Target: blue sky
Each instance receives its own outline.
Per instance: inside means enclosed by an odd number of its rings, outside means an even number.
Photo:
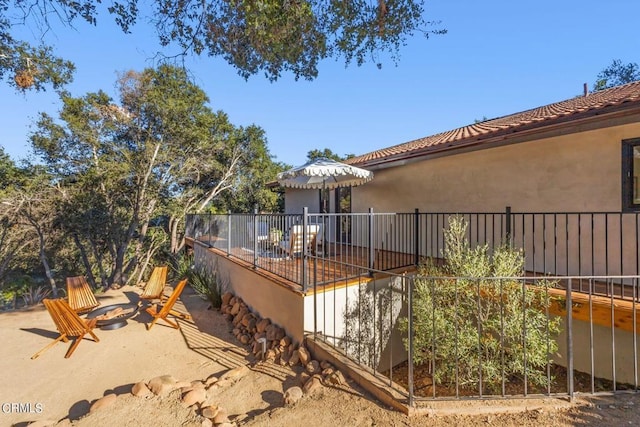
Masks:
[[[577,0],[524,2],[511,1],[436,0],[426,3],[426,19],[440,21],[449,34],[427,38],[415,35],[402,50],[398,67],[384,58],[381,71],[373,63],[345,68],[343,61],[329,59],[321,64],[318,78],[312,82],[295,80],[287,75],[273,84],[259,74],[246,81],[221,59],[205,57],[187,58],[186,63],[196,83],[208,93],[212,109],[225,111],[235,125],[255,124],[265,129],[270,151],[277,160],[293,165],[304,163],[308,150],[327,147],[340,154],[360,154],[463,126],[483,117],[492,118],[566,99],[582,93],[583,83],[593,84],[596,75],[614,59],[640,63],[640,33],[637,29],[640,2],[636,0],[612,0],[607,3]],[[153,65],[153,57],[159,47],[151,29],[139,24],[131,35],[122,34],[104,15],[96,28],[78,22],[77,29],[55,28],[45,39],[55,45],[57,54],[73,61],[77,68],[74,81],[68,88],[75,97],[101,89],[113,94],[117,73],[130,69],[140,70]],[[54,93],[19,93],[0,83],[0,143],[15,160],[27,156],[28,137],[31,125],[41,110],[56,115],[60,105]],[[33,37],[35,30],[26,27],[19,30],[24,37]]]

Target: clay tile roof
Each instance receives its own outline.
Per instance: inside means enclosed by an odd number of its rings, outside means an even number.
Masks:
[[[627,84],[562,101],[517,113],[484,121],[434,135],[382,149],[351,158],[345,163],[361,165],[372,165],[392,160],[398,160],[445,149],[451,149],[470,143],[479,143],[490,138],[502,135],[513,134],[523,130],[538,129],[558,123],[579,119],[588,115],[603,114],[608,111],[629,103],[640,105],[640,81]]]

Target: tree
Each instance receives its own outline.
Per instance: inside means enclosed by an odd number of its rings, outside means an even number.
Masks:
[[[640,80],[640,68],[637,63],[633,63],[623,64],[621,60],[617,59],[612,61],[611,65],[600,71],[596,78],[596,82],[593,86],[593,92],[598,91],[639,80]]]
[[[288,0],[242,1],[215,0],[203,1],[188,0],[179,2],[163,0],[143,5],[137,0],[112,1],[107,10],[124,32],[133,32],[138,21],[152,22],[162,47],[174,45],[179,49],[179,55],[190,54],[220,56],[237,69],[238,73],[245,78],[261,72],[272,81],[278,79],[283,72],[291,72],[297,78],[313,79],[318,75],[317,64],[327,57],[343,57],[346,64],[353,62],[360,65],[369,60],[381,63],[379,54],[386,51],[396,62],[400,48],[413,33],[421,32],[427,36],[446,32],[437,28],[438,22],[426,21],[423,16],[423,0],[379,0],[375,2],[326,2],[322,0],[292,1]],[[32,23],[45,34],[51,26],[51,19],[58,19],[65,25],[71,26],[79,19],[95,25],[104,13],[92,0],[69,1],[65,0],[0,0],[0,78],[17,77],[8,83],[23,87],[43,88],[48,82],[56,87],[70,80],[74,65],[52,55],[52,48],[45,45],[35,47],[24,41],[14,39],[12,33],[19,24]]]
[[[35,150],[61,187],[62,199],[60,213],[66,215],[63,224],[65,234],[77,248],[89,275],[94,271],[104,286],[127,283],[132,277],[140,277],[147,263],[166,248],[168,252],[177,253],[184,244],[182,222],[187,212],[197,213],[210,208],[215,201],[260,165],[254,159],[270,160],[262,130],[255,125],[245,128],[233,126],[224,112],[214,112],[209,108],[207,95],[189,80],[184,69],[165,65],[155,69],[124,73],[118,81],[118,102],[101,92],[87,94],[79,99],[66,95],[62,97],[63,105],[59,121],[42,113],[32,140]]]
[[[343,156],[333,152],[330,148],[324,148],[323,150],[315,149],[311,150],[307,153],[307,157],[308,161],[312,161],[321,158],[326,158],[338,161],[340,162],[356,156],[353,154],[347,154]]]

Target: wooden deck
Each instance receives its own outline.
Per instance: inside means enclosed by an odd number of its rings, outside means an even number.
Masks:
[[[265,248],[256,255],[254,251],[244,248],[233,248],[229,253],[219,249],[209,248],[220,256],[225,256],[251,270],[292,291],[306,294],[339,288],[372,280],[375,276],[371,274],[368,266],[370,254],[367,248],[333,244],[329,253],[325,255],[321,253],[304,261],[299,257],[288,257],[283,253]],[[572,282],[573,318],[605,326],[633,332],[640,332],[640,302],[635,304],[628,288],[613,285],[600,282],[593,282],[589,293],[589,286],[577,281]],[[374,269],[392,272],[415,271],[413,254],[376,250],[373,255]],[[561,316],[566,316],[564,302],[568,281],[562,280],[558,288],[548,290],[550,295],[556,299],[550,308],[550,313]],[[303,262],[307,262],[306,277],[307,288],[302,286]],[[528,276],[537,276],[531,272],[528,272]]]

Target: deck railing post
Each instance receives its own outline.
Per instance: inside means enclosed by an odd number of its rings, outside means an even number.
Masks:
[[[370,270],[373,270],[374,266],[375,251],[374,250],[374,212],[372,207],[370,207],[368,213],[368,245],[369,249],[368,256],[368,265]]]
[[[254,269],[257,268],[258,260],[258,252],[259,248],[258,243],[258,211],[257,207],[254,208],[253,221],[253,236],[254,246],[253,244],[254,256],[253,265]]]
[[[411,277],[403,276],[403,280],[407,280],[407,295],[408,321],[407,336],[408,358],[408,400],[410,408],[414,406],[414,368],[413,364],[414,352],[414,328],[413,305],[413,278]]]
[[[232,221],[231,210],[228,210],[227,217],[227,239],[226,250],[227,256],[230,256],[231,238],[231,230],[232,226],[231,221]]]
[[[303,291],[305,294],[307,290],[307,263],[308,259],[307,254],[307,236],[308,214],[308,207],[303,207],[303,222],[302,239],[303,243],[302,252],[302,275],[301,279],[302,283]]]
[[[420,249],[419,245],[420,239],[420,234],[419,223],[420,225],[419,216],[419,209],[415,207],[414,224],[414,263],[417,268],[419,263],[420,253]]]
[[[211,232],[212,228],[211,223],[212,214],[209,211],[208,218],[207,239],[207,245],[210,247],[212,247],[211,238],[212,240]]]
[[[512,231],[511,216],[511,206],[506,206],[505,213],[505,240],[510,246],[511,244]]]
[[[570,400],[573,400],[574,394],[574,376],[573,367],[574,363],[573,356],[573,339],[572,316],[572,279],[569,277],[566,293],[566,318],[567,356],[567,390]]]

